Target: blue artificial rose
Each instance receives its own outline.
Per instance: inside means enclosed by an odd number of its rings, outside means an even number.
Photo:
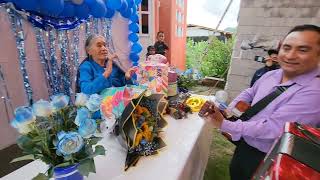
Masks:
[[[62,94],[58,94],[51,97],[51,100],[52,98],[51,104],[54,109],[54,111],[57,111],[67,106],[69,102],[69,99],[71,99],[67,96]]]
[[[101,103],[102,99],[100,95],[96,94],[92,94],[89,99],[87,103],[86,102],[86,107],[92,112],[98,111],[100,108]]]
[[[77,93],[75,103],[76,106],[85,106],[89,98],[90,97],[86,94],[82,93]]]
[[[61,154],[65,156],[72,155],[70,154],[76,153],[83,147],[84,143],[83,138],[76,132],[70,132],[66,133],[63,131],[58,133],[58,141],[56,146],[58,155]]]
[[[15,116],[14,120],[11,121],[11,125],[19,131],[19,133],[24,134],[26,134],[32,130],[31,126],[29,125],[34,122],[35,122],[36,118],[36,117],[33,113],[31,108],[26,106],[21,106],[17,108],[16,108],[14,112],[14,116]]]
[[[88,138],[90,137],[96,132],[97,128],[97,124],[95,120],[93,119],[86,119],[88,120],[81,121],[80,126],[78,130],[78,133],[84,138]]]
[[[81,122],[83,121],[91,118],[91,114],[89,110],[87,108],[83,107],[79,109],[77,109],[77,114],[75,120],[75,124],[78,126],[80,126]]]
[[[41,117],[47,117],[51,115],[53,111],[53,109],[50,103],[47,101],[41,99],[41,100],[38,101],[32,105],[32,108],[35,115]]]

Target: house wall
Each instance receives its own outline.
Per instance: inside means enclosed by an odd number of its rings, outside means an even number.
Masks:
[[[187,23],[186,25],[187,7],[187,0],[160,0],[160,21],[159,30],[164,31],[165,33],[165,42],[169,45],[169,49],[167,57],[172,65],[182,70],[186,69],[185,68],[186,56],[186,31]],[[178,10],[182,15],[182,22],[177,22],[176,14]],[[177,35],[177,27],[182,27],[182,35]],[[183,1],[183,7],[178,5],[180,1]]]
[[[241,0],[241,3],[239,15],[239,22],[237,30],[237,37],[232,56],[231,66],[228,73],[227,83],[225,88],[229,95],[230,100],[237,96],[241,91],[249,87],[252,76],[257,69],[263,66],[263,64],[253,61],[255,55],[266,55],[266,53],[261,50],[248,50],[244,51],[240,49],[241,42],[245,40],[252,40],[255,35],[262,34],[271,40],[278,39],[282,39],[289,30],[296,25],[307,24],[314,24],[320,26],[320,0],[281,0],[283,1],[275,0]]]

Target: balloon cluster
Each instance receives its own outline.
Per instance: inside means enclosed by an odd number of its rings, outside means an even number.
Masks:
[[[133,15],[138,16],[134,11],[134,6],[136,8],[141,2],[141,0],[1,0],[7,2],[11,2],[20,9],[23,9],[30,12],[35,12],[40,14],[58,18],[73,17],[77,17],[81,19],[85,19],[91,15],[96,18],[103,18],[101,17],[111,18],[115,13],[115,11],[119,11],[122,16],[129,19]]]
[[[133,64],[133,65],[137,65],[139,60],[139,54],[142,50],[142,46],[139,42],[139,37],[137,33],[139,32],[139,16],[137,12],[137,7],[143,0],[0,0],[0,2],[12,2],[17,9],[22,9],[26,11],[31,12],[27,19],[34,25],[43,29],[48,25],[57,29],[71,29],[75,27],[81,23],[81,20],[86,20],[89,16],[93,16],[95,18],[112,18],[117,10],[120,13],[122,17],[129,19],[129,28],[130,32],[128,36],[129,41],[132,43],[131,50],[129,57]],[[38,19],[40,15],[42,18]]]

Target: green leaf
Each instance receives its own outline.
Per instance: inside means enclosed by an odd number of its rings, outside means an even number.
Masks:
[[[32,179],[33,180],[49,180],[49,177],[42,173],[39,173],[37,176]]]
[[[91,145],[96,145],[102,138],[103,137],[94,137],[90,138],[89,146],[90,145],[93,146]]]
[[[35,160],[34,155],[33,154],[29,154],[27,155],[13,159],[10,163],[21,161],[28,160]]]
[[[95,147],[94,156],[101,155],[105,155],[105,151],[106,151],[104,147],[102,145],[98,145],[96,146]]]
[[[78,167],[79,172],[84,176],[88,176],[90,172],[96,173],[94,161],[91,157],[91,159],[86,159],[80,162],[80,165]]]
[[[34,144],[32,141],[32,139],[26,135],[22,135],[18,137],[17,141],[17,145],[22,149],[32,149]]]
[[[64,167],[68,166],[72,164],[71,162],[66,162],[59,164],[54,167]]]

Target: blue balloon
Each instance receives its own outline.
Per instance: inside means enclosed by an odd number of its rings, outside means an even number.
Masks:
[[[90,6],[91,5],[95,4],[96,2],[96,0],[85,0],[84,3]]]
[[[132,6],[132,10],[133,12],[131,13],[136,14],[137,12],[137,6],[135,5]]]
[[[128,5],[126,1],[123,1],[121,8],[119,10],[120,14],[122,12],[124,12],[128,9]]]
[[[136,23],[139,22],[139,17],[137,13],[133,14],[132,14],[130,18],[131,21]]]
[[[76,17],[77,17],[81,19],[85,19],[89,17],[89,14],[90,10],[88,6],[84,3],[80,5],[75,5],[75,13]]]
[[[114,10],[119,10],[121,8],[123,1],[124,0],[108,0],[107,3],[107,7]]]
[[[131,32],[138,33],[139,31],[139,27],[137,23],[130,23],[129,25],[129,29]]]
[[[136,5],[139,5],[142,1],[143,0],[134,0]]]
[[[49,0],[51,1],[46,0],[42,0],[40,1],[39,2],[40,8],[40,12],[41,12],[47,15],[56,17],[63,11],[64,5],[64,0]]]
[[[132,42],[137,42],[139,40],[139,36],[135,33],[130,33],[128,37],[128,39]]]
[[[115,12],[116,11],[108,8],[107,7],[107,11],[105,15],[106,18],[112,18],[114,16]]]
[[[129,58],[132,62],[138,62],[140,58],[138,55],[139,54],[134,53],[130,53]]]
[[[126,8],[128,9],[124,12],[120,11],[120,13],[124,18],[128,18],[129,19],[132,14],[132,9],[130,8]]]
[[[131,52],[136,53],[140,53],[142,51],[142,47],[141,44],[137,43],[134,43],[131,47]]]
[[[73,17],[75,14],[75,7],[72,2],[68,1],[66,1],[64,5],[64,9],[63,10],[59,15],[59,17]]]
[[[39,10],[39,6],[38,2],[39,4],[38,0],[10,0],[15,3],[19,8],[32,11],[37,11]],[[9,2],[11,1],[6,1]]]
[[[129,8],[132,8],[134,4],[134,0],[126,0]]]
[[[104,17],[106,13],[107,9],[106,10],[106,6],[103,0],[96,0],[96,3],[92,5],[89,5],[90,9],[90,13],[93,17],[98,18]]]

